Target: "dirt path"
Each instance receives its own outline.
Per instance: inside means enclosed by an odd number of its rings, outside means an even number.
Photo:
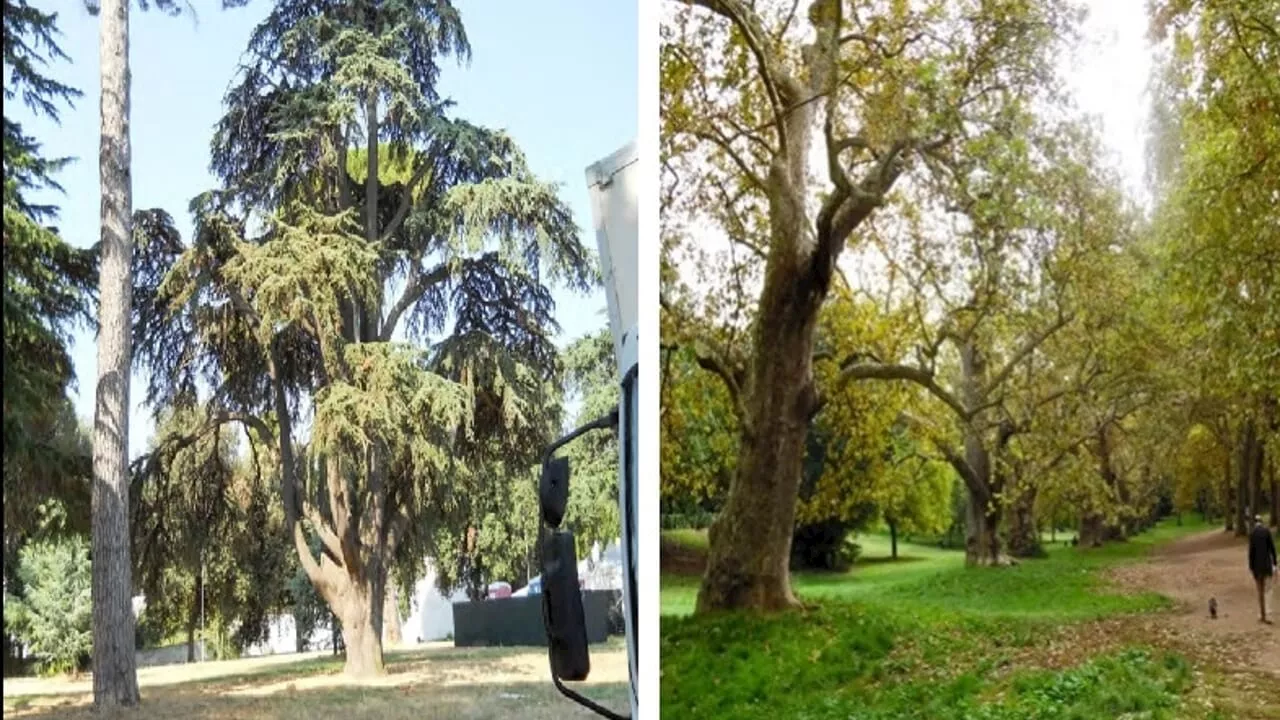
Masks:
[[[1113,580],[1127,589],[1153,591],[1174,599],[1179,606],[1174,613],[1163,615],[1173,626],[1168,628],[1173,634],[1203,639],[1206,644],[1227,648],[1235,666],[1264,671],[1280,676],[1280,616],[1275,626],[1259,623],[1256,589],[1247,569],[1246,550],[1247,540],[1215,529],[1185,538],[1158,549],[1149,561],[1116,569],[1110,574]],[[1209,618],[1208,607],[1211,597],[1218,600],[1218,620]],[[1273,612],[1280,615],[1280,592],[1273,598]]]

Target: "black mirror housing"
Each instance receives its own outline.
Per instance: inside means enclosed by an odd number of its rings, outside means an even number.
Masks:
[[[577,569],[577,560],[573,533],[567,529],[549,532],[545,538],[542,562],[543,568],[543,589],[544,619],[548,636],[552,671],[555,676],[566,681],[581,681],[586,679],[590,670],[590,665],[584,609]]]
[[[551,457],[544,462],[539,487],[539,497],[543,521],[551,528],[558,528],[563,520],[567,507],[569,491],[570,465],[567,457]]]

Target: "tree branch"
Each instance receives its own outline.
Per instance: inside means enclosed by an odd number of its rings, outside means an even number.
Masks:
[[[729,140],[718,133],[711,132],[704,130],[693,130],[689,132],[696,137],[712,143],[719,147],[734,163],[748,180],[761,191],[766,191],[766,186],[762,178],[747,165],[740,155],[732,146]]]
[[[673,353],[686,348],[692,352],[699,367],[716,375],[722,380],[729,393],[735,409],[742,421],[746,420],[745,408],[741,394],[741,386],[737,374],[725,363],[719,358],[709,354],[703,353],[690,346],[682,346],[670,343],[664,343],[659,345],[661,351]]]
[[[837,387],[850,380],[872,379],[893,380],[908,380],[926,389],[935,397],[944,403],[963,421],[969,421],[971,414],[955,395],[938,385],[933,375],[919,368],[904,365],[888,364],[868,364],[858,363],[856,357],[843,363],[837,381]]]
[[[770,60],[766,53],[765,43],[768,39],[757,14],[752,8],[737,0],[691,0],[692,4],[702,7],[727,19],[738,28],[756,60],[758,73],[765,87],[771,106],[779,141],[780,151],[785,154],[788,146],[784,120],[783,103],[778,88],[782,73]]]
[[[1038,348],[1042,343],[1073,320],[1075,316],[1074,312],[1064,314],[1060,313],[1058,319],[1049,327],[1027,339],[1010,358],[1001,369],[983,389],[983,395],[985,396],[1004,383],[1014,371],[1019,363]]]
[[[389,310],[378,339],[382,342],[389,342],[396,327],[403,313],[416,302],[429,290],[436,285],[447,280],[450,274],[448,266],[443,262],[426,275],[422,275],[419,260],[415,259],[409,271],[405,287],[400,297]]]
[[[412,206],[412,197],[418,183],[422,181],[432,164],[424,161],[409,180],[403,190],[399,204],[395,213],[380,237],[379,243],[385,243],[397,232],[407,216]]]

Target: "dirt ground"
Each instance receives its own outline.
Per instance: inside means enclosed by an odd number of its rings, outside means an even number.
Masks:
[[[550,682],[546,651],[535,648],[497,648],[457,649],[442,643],[386,653],[388,675],[374,680],[355,682],[342,676],[340,663],[317,653],[147,668],[138,671],[143,704],[135,711],[120,715],[131,720],[210,720],[228,718],[295,720],[318,718],[413,720],[444,718],[460,720],[516,716],[530,720],[595,717],[558,694]],[[7,679],[4,684],[4,718],[17,717],[33,720],[105,720],[91,710],[91,677],[75,679]],[[591,678],[577,688],[604,705],[626,711],[628,673],[625,649],[615,642],[591,648]]]
[[[1272,610],[1277,624],[1265,625],[1260,622],[1255,584],[1247,568],[1247,540],[1219,530],[1214,530],[1184,538],[1157,549],[1149,561],[1120,567],[1110,573],[1111,579],[1124,588],[1156,592],[1171,598],[1179,605],[1174,613],[1161,613],[1162,622],[1170,624],[1164,630],[1191,644],[1221,648],[1224,661],[1236,668],[1262,671],[1280,676],[1280,590],[1273,591]],[[1209,598],[1217,598],[1218,619],[1209,617]]]

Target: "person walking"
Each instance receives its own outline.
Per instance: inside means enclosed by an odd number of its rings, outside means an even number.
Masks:
[[[1271,595],[1278,570],[1278,563],[1276,546],[1270,530],[1263,524],[1260,515],[1255,515],[1249,542],[1249,566],[1257,586],[1262,623],[1272,624],[1272,620],[1268,616]]]

